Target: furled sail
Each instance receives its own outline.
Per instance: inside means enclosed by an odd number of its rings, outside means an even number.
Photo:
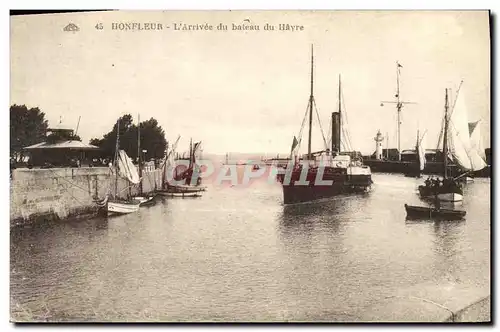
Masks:
[[[425,132],[424,135],[423,134],[422,138],[417,138],[417,152],[418,154],[420,171],[423,171],[425,167],[426,162],[425,153],[425,142],[424,140],[425,136]]]
[[[474,171],[482,169],[487,166],[485,162],[478,153],[476,149],[472,146],[469,134],[469,129],[467,117],[467,112],[464,97],[463,87],[459,94],[458,94],[455,106],[451,111],[451,115],[449,117],[449,134],[448,141],[450,149],[450,152],[453,158],[458,165],[465,170],[469,170]]]
[[[118,164],[118,168],[121,176],[127,178],[130,182],[134,184],[138,184],[140,181],[139,175],[138,174],[137,169],[130,158],[126,153],[124,150],[119,150],[117,164]]]
[[[486,158],[484,146],[481,134],[480,126],[481,120],[477,121],[469,124],[470,141],[472,146],[483,160],[486,160]]]

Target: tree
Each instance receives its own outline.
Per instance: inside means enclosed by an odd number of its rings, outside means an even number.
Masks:
[[[94,138],[90,140],[90,144],[100,147],[101,151],[101,157],[112,159],[114,155],[116,147],[117,131],[117,126],[118,120],[120,125],[119,140],[120,149],[122,149],[133,159],[137,159],[138,145],[138,127],[133,123],[133,119],[131,115],[127,114],[117,120],[113,126],[111,131],[104,135],[102,139]],[[141,150],[147,150],[144,157],[148,160],[153,158],[160,159],[164,157],[166,145],[165,133],[156,119],[152,118],[140,123],[141,145]]]
[[[158,125],[158,121],[154,118],[150,118],[149,120],[140,123],[141,145],[141,150],[147,150],[145,156],[146,160],[153,159],[162,159],[165,155],[165,151],[167,142],[165,138],[165,133],[161,126]],[[135,142],[137,147],[137,139]]]
[[[10,156],[17,162],[22,161],[24,156],[22,148],[35,144],[43,142],[46,137],[45,137],[48,126],[48,122],[45,118],[45,113],[41,112],[38,107],[28,109],[26,105],[12,105],[10,108]]]

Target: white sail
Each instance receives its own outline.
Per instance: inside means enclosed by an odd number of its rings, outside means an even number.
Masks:
[[[474,148],[479,155],[483,160],[486,160],[486,158],[484,146],[480,128],[481,120],[479,120],[473,123],[469,123],[469,129],[471,129],[470,134],[470,139],[472,148]]]
[[[419,141],[417,142],[420,170],[422,172],[425,167],[426,162],[425,153],[425,134],[421,137],[423,138],[418,138]]]
[[[140,181],[139,175],[138,174],[137,169],[130,158],[126,153],[124,150],[119,150],[117,164],[118,164],[118,168],[121,176],[127,178],[130,182],[134,184],[138,184]]]
[[[480,157],[475,148],[473,148],[470,140],[466,106],[464,98],[463,87],[459,94],[458,94],[454,109],[452,109],[449,116],[448,141],[451,155],[458,165],[465,170],[469,170],[474,171],[482,169],[487,166],[484,160]]]

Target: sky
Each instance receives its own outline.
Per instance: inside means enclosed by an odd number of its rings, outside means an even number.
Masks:
[[[396,108],[390,104],[381,105],[382,100],[393,100],[396,89],[396,62],[400,62],[400,97],[415,103],[404,107],[402,112],[401,149],[414,148],[417,129],[427,132],[428,148],[435,148],[443,116],[445,88],[451,88],[454,96],[461,81],[470,121],[482,120],[481,129],[485,146],[490,147],[490,48],[488,12],[484,11],[221,11],[149,11],[125,12],[110,12],[21,16],[11,17],[11,104],[25,104],[29,107],[40,107],[53,127],[62,119],[62,125],[75,129],[81,116],[78,133],[85,142],[108,132],[119,116],[129,113],[144,120],[155,117],[165,131],[168,141],[182,135],[178,150],[187,150],[190,138],[203,141],[204,152],[218,154],[229,152],[266,153],[289,152],[294,134],[298,135],[310,93],[311,44],[314,44],[314,96],[324,130],[328,130],[331,113],[338,108],[338,75],[342,75],[342,89],[352,146],[363,153],[372,153],[375,147],[374,138],[378,130],[389,137],[389,147],[396,147]],[[148,31],[112,30],[112,23],[162,23],[163,30]],[[212,31],[174,31],[174,24],[208,24],[214,26]],[[302,31],[263,31],[265,23],[304,26]],[[245,19],[260,27],[260,31],[231,31],[232,23],[243,25]],[[316,120],[313,127],[313,150],[323,149],[319,125]],[[70,21],[81,29],[76,32],[62,31]],[[216,31],[219,22],[228,25],[228,31]],[[307,131],[303,132],[302,152],[306,147]],[[103,29],[95,29],[98,23],[103,23]]]

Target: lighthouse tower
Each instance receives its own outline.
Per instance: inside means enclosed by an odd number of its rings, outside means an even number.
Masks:
[[[375,157],[377,160],[381,160],[382,158],[382,142],[384,139],[379,129],[375,138],[374,136],[374,139],[376,143]]]

